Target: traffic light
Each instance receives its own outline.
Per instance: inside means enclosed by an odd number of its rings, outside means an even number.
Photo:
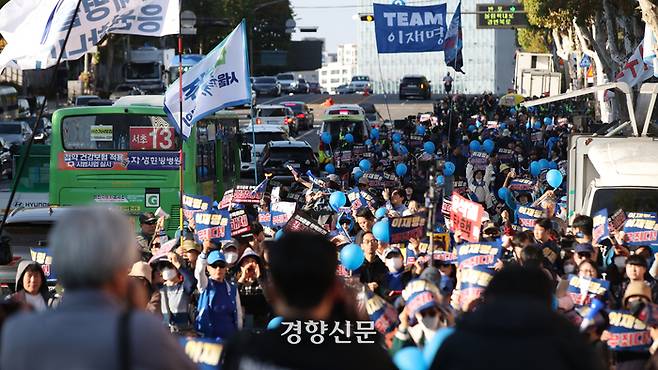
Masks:
[[[373,22],[374,20],[374,16],[371,14],[366,14],[364,15],[360,15],[360,20],[362,21],[369,22]]]

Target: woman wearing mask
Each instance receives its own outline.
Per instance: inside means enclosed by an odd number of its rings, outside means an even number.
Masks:
[[[171,331],[177,333],[188,331],[192,330],[190,310],[191,297],[194,290],[193,277],[189,275],[188,270],[181,268],[181,259],[176,253],[169,253],[166,261],[162,263],[160,271],[164,282],[160,288],[161,300],[161,311],[164,323],[168,325]]]
[[[238,281],[238,285],[240,300],[244,308],[245,314],[245,328],[249,329],[254,328],[263,328],[267,326],[271,315],[271,309],[265,297],[261,283],[262,273],[261,258],[252,249],[248,248],[243,254],[238,263],[240,270]]]
[[[21,261],[18,266],[16,276],[16,282],[15,284],[16,292],[7,298],[26,306],[35,311],[43,311],[47,310],[50,304],[50,296],[47,285],[45,275],[41,267],[37,262],[27,261]]]
[[[493,165],[489,164],[486,168],[486,172],[480,169],[474,170],[470,163],[467,167],[467,177],[469,190],[476,195],[479,203],[483,204],[486,208],[490,208],[492,204],[490,189],[492,183],[494,179],[493,169]]]
[[[405,287],[412,277],[412,272],[409,270],[405,270],[401,250],[396,247],[389,247],[384,251],[383,256],[384,262],[388,270],[388,272],[385,277],[383,291],[385,295],[384,298],[390,302],[393,302]]]
[[[232,241],[225,242],[222,247],[222,252],[226,260],[228,271],[227,278],[233,280],[239,272],[239,268],[237,265],[237,263],[239,256],[238,248],[236,242]]]
[[[151,266],[147,263],[142,261],[138,261],[133,265],[129,274],[130,283],[129,284],[129,292],[128,296],[129,306],[134,309],[145,310],[154,314],[159,315],[161,310],[160,295],[159,291],[154,291],[152,283],[152,276],[153,274]]]

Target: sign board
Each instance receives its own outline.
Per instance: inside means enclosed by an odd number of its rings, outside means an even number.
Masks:
[[[525,28],[529,27],[529,24],[527,15],[524,11],[523,5],[519,4],[511,5],[487,4],[477,4],[477,28],[483,29],[490,28]]]
[[[444,40],[447,29],[446,24],[446,14],[447,8],[446,4],[442,4],[426,6],[409,6],[377,4],[373,3],[377,49],[379,53],[398,53],[442,51],[444,47]]]
[[[453,193],[452,198],[452,204],[450,217],[453,231],[460,230],[462,239],[472,242],[478,242],[479,240],[481,226],[484,210],[481,204],[471,201],[463,197],[456,193]]]

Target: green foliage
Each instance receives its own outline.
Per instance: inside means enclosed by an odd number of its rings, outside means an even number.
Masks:
[[[517,40],[519,44],[524,52],[543,53],[550,53],[549,42],[550,38],[549,33],[546,29],[542,29],[534,27],[517,30]]]
[[[573,19],[576,18],[578,22],[586,23],[591,21],[596,11],[601,9],[602,5],[600,0],[522,0],[525,9],[528,14],[528,18],[531,25],[544,28],[564,30],[570,26]]]

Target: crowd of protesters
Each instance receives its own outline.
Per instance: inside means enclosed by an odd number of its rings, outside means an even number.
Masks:
[[[535,109],[501,106],[492,94],[472,97],[455,96],[439,102],[434,111],[378,127],[359,143],[345,134],[324,138],[334,150],[323,152],[323,174],[292,173],[292,186],[267,179],[252,191],[259,200],[244,203],[225,201],[187,209],[185,227],[171,239],[164,234],[165,217],[148,212],[139,216],[137,237],[127,237],[128,221],[113,210],[95,208],[78,210],[53,230],[49,245],[63,294],[57,300],[48,291],[42,268],[36,263],[20,262],[15,293],[7,299],[36,312],[9,320],[3,329],[0,365],[3,369],[78,368],[115,368],[129,362],[133,368],[185,369],[194,367],[168,331],[179,336],[221,339],[225,344],[222,363],[225,369],[447,369],[451,368],[620,369],[658,368],[658,358],[651,357],[658,344],[658,282],[658,261],[651,246],[628,242],[623,228],[610,223],[607,238],[594,237],[595,222],[591,216],[566,214],[567,139],[573,132],[570,103]],[[219,238],[205,237],[197,215],[211,210],[241,211],[249,222]],[[469,225],[475,236],[453,222],[454,194],[482,208],[481,225]],[[348,339],[346,344],[330,338],[335,332]],[[318,346],[313,333],[321,333],[327,340]],[[393,238],[394,234],[411,230],[411,237]],[[284,222],[273,222],[273,214],[283,214]],[[395,227],[409,220],[416,228]],[[321,328],[309,332],[309,320]],[[628,217],[637,210],[623,210]],[[289,340],[297,332],[299,342]],[[301,319],[299,331],[293,324]]]

